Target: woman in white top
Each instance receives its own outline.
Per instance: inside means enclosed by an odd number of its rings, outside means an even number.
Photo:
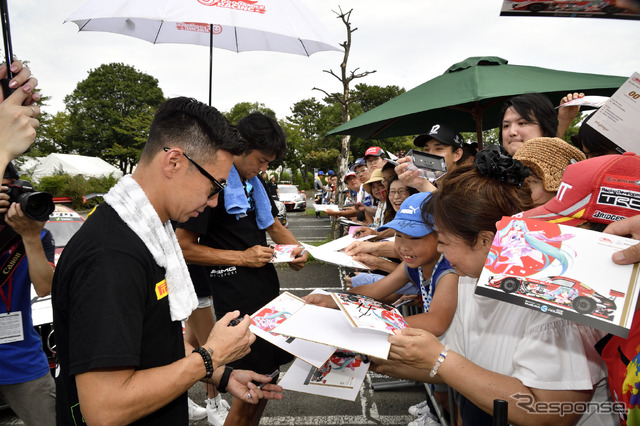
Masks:
[[[531,207],[530,191],[525,180],[528,170],[520,163],[495,151],[485,150],[476,157],[476,168],[456,170],[444,178],[422,213],[433,217],[439,240],[438,250],[444,254],[458,274],[469,278],[460,280],[458,305],[454,319],[442,343],[433,335],[423,330],[405,329],[401,334],[388,338],[392,344],[388,363],[382,361],[374,366],[377,372],[397,377],[447,384],[455,390],[463,425],[491,425],[494,399],[508,401],[508,422],[512,424],[584,424],[595,425],[616,423],[608,401],[606,370],[593,346],[603,334],[597,330],[525,308],[483,297],[474,294],[475,283],[483,267],[496,231],[495,223],[503,216],[510,216]]]

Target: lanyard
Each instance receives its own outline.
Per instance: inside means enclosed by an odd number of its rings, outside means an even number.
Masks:
[[[436,271],[444,257],[442,254],[434,266],[431,276],[429,280],[428,291],[424,284],[425,280],[420,266],[418,270],[420,284],[419,286],[421,291],[423,302],[424,312],[428,312],[429,310],[435,289],[435,283],[433,282],[433,278],[436,272]]]
[[[19,264],[25,256],[25,251],[23,242],[21,241],[8,253],[7,260],[0,267],[0,296],[6,305],[7,307],[7,313],[11,313],[11,304],[13,273],[15,271]],[[7,295],[6,297],[3,288],[7,282]]]
[[[7,307],[7,314],[11,314],[11,305],[12,289],[13,277],[10,276],[8,280],[8,287],[7,285],[8,292],[8,296],[5,296],[5,294],[2,289],[2,286],[0,286],[0,296],[4,302]]]

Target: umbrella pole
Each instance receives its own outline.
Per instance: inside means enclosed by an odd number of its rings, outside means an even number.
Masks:
[[[483,148],[482,120],[482,110],[479,106],[477,102],[472,108],[472,116],[475,122],[476,131],[478,143],[478,150],[482,150]]]
[[[210,60],[209,81],[209,106],[213,105],[212,104],[212,87],[213,59],[213,24],[210,24]]]

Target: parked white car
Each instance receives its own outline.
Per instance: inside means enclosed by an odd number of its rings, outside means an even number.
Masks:
[[[287,210],[306,210],[306,196],[304,191],[299,191],[297,185],[285,184],[279,184],[278,187],[279,200],[285,204]]]

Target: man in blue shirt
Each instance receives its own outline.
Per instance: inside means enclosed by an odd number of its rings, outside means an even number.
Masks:
[[[2,193],[0,193],[0,216],[4,216],[4,222],[0,227],[0,263],[2,267],[0,271],[0,396],[27,425],[55,425],[55,384],[49,372],[49,367],[40,337],[33,327],[31,308],[31,286],[32,282],[38,296],[43,297],[49,294],[51,289],[55,251],[53,239],[49,231],[43,228],[45,222],[38,222],[27,217],[16,202],[10,204],[9,195],[5,192],[8,185],[12,185],[19,177],[11,162],[4,173]]]

